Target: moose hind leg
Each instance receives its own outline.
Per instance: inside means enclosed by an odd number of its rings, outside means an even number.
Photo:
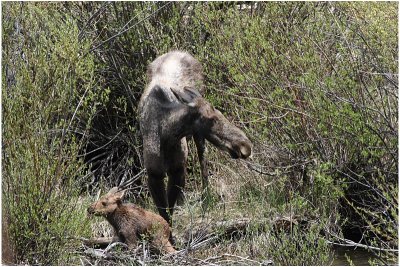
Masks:
[[[153,239],[155,240],[152,241],[152,245],[162,253],[165,254],[172,253],[176,252],[176,251],[173,246],[169,239],[171,238],[170,234],[166,234],[166,235],[159,236]]]

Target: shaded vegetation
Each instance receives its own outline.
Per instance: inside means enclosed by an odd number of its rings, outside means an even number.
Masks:
[[[133,177],[143,168],[141,159],[142,147],[137,119],[137,104],[146,82],[146,66],[157,56],[174,49],[190,51],[204,66],[206,98],[249,136],[254,145],[254,159],[250,161],[235,161],[208,145],[212,172],[210,198],[206,206],[200,203],[200,175],[191,143],[185,203],[175,213],[173,232],[178,236],[200,221],[205,227],[218,221],[246,217],[263,225],[235,241],[229,239],[192,252],[183,262],[187,264],[234,263],[231,257],[218,257],[222,254],[236,255],[242,264],[257,264],[272,260],[275,265],[320,265],[332,263],[331,243],[344,244],[347,239],[382,250],[371,249],[377,256],[376,264],[386,264],[397,259],[398,233],[398,4],[393,2],[337,3],[321,2],[317,3],[291,2],[286,3],[216,2],[208,3],[184,2],[104,2],[29,3],[2,3],[2,110],[3,114],[2,151],[2,207],[15,262],[19,264],[142,264],[144,260],[82,261],[80,237],[91,237],[95,225],[86,219],[86,207],[100,189],[106,190]],[[154,209],[148,193],[145,178],[139,177],[130,192],[130,199],[149,209]],[[269,219],[282,215],[289,217],[290,227],[284,231],[277,231]],[[294,216],[309,223],[307,230],[294,225]],[[152,264],[177,264],[173,260],[157,259]],[[178,238],[177,246],[188,245]]]

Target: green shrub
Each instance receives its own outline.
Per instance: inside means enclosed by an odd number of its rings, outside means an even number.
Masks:
[[[293,226],[292,230],[288,233],[282,231],[272,234],[265,245],[267,251],[267,255],[272,259],[275,265],[293,266],[316,265],[316,266],[323,265],[331,265],[333,257],[331,248],[321,236],[320,231],[322,230],[321,226],[315,226],[312,229],[302,230],[297,226]]]

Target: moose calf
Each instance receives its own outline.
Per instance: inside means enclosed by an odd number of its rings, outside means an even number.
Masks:
[[[138,238],[140,238],[144,235],[150,237],[150,240],[153,247],[164,253],[172,253],[176,251],[169,241],[169,239],[171,232],[169,225],[162,217],[152,212],[148,211],[129,203],[122,203],[122,199],[125,191],[118,191],[118,187],[114,187],[109,192],[94,203],[87,210],[89,214],[99,216],[105,217],[115,230],[116,235],[113,239],[113,242],[119,241],[127,244],[130,249],[136,247]]]

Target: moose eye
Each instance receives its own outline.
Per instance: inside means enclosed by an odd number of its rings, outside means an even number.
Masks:
[[[107,204],[107,203],[103,201],[103,202],[100,203],[104,206],[108,205]]]
[[[218,117],[214,115],[213,115],[208,119],[213,123],[215,123],[217,121]]]

